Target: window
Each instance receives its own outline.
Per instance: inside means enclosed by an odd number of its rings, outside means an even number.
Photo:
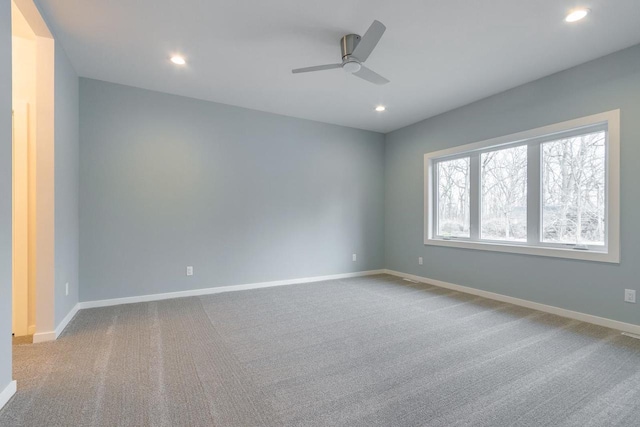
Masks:
[[[451,237],[470,237],[470,216],[469,218],[470,206],[469,157],[463,158],[439,162],[438,165],[438,175],[437,179],[438,183],[438,234],[442,236]]]
[[[503,137],[425,155],[425,244],[619,263],[619,110],[616,110]]]
[[[582,245],[603,246],[605,242],[605,185],[606,158],[605,151],[606,131],[576,136],[542,144],[542,198],[543,208],[542,212],[543,226],[542,240],[546,242]]]
[[[480,155],[481,171],[481,204],[482,208],[481,217],[481,238],[490,240],[513,241],[527,242],[527,146],[518,146],[509,148],[486,152]]]

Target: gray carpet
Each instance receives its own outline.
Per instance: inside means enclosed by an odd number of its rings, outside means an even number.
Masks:
[[[85,310],[78,313],[58,342],[14,346],[18,392],[0,413],[0,426],[468,426],[640,426],[640,342],[615,331],[523,308],[424,285],[413,284],[388,275],[368,277]]]
[[[28,335],[24,336],[20,336],[18,337],[12,336],[12,344],[15,345],[28,344],[32,344],[33,342],[33,335]]]

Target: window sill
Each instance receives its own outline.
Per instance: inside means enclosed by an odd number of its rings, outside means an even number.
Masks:
[[[550,257],[610,263],[619,264],[619,251],[613,250],[606,252],[583,250],[577,250],[570,248],[542,247],[538,246],[528,246],[505,243],[485,242],[454,240],[450,240],[427,238],[424,245],[429,245],[447,247],[489,251]]]

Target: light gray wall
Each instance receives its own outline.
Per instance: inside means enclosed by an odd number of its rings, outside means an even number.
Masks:
[[[79,79],[60,43],[56,42],[55,51],[55,291],[55,325],[59,324],[79,300],[79,274],[78,270],[79,244],[79,183],[78,179],[79,167]],[[65,295],[65,285],[69,282],[69,295]]]
[[[12,146],[11,111],[12,107],[11,84],[12,75],[11,60],[11,2],[4,1],[0,3],[0,392],[2,392],[12,379],[12,367],[11,362],[12,354],[11,343],[12,325],[11,308],[12,300],[11,296],[12,286]]]
[[[640,290],[640,219],[640,193],[637,188],[640,177],[640,45],[503,93],[386,135],[385,179],[385,264],[387,268],[485,290],[640,325],[640,306],[623,302],[624,287]],[[621,264],[617,265],[471,250],[424,246],[423,238],[423,155],[428,152],[492,138],[617,108],[621,109],[621,148],[622,154],[621,183]],[[424,256],[424,266],[418,266],[418,256]]]
[[[384,135],[265,113],[81,78],[80,87],[80,300],[84,301],[351,272],[383,268],[384,173]],[[194,277],[184,276],[187,264],[195,267]],[[353,252],[358,254],[357,263],[350,260]]]

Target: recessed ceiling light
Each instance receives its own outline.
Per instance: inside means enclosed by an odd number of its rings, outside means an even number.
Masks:
[[[375,108],[375,111],[380,112],[382,112],[386,110],[386,107],[382,105],[380,105]]]
[[[584,8],[580,9],[577,9],[572,11],[566,16],[565,21],[568,22],[575,22],[581,20],[587,16],[591,10]]]
[[[175,64],[180,65],[184,65],[186,64],[186,60],[182,56],[176,55],[177,56],[173,56],[169,59]]]

